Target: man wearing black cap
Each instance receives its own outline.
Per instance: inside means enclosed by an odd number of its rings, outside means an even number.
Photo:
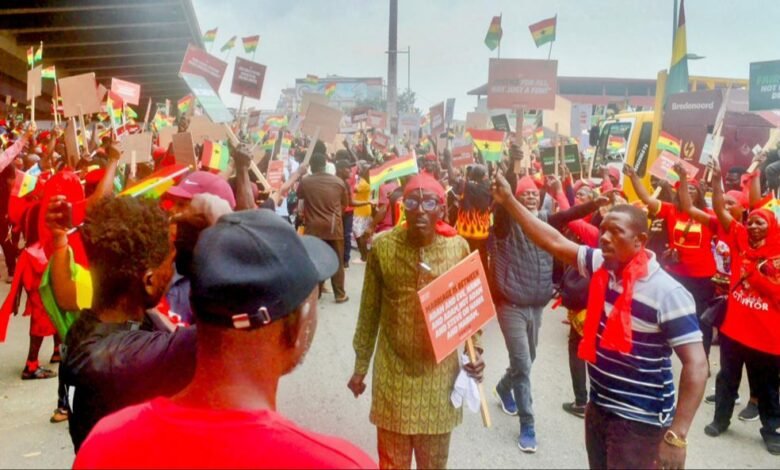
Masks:
[[[326,242],[337,254],[340,261],[338,269],[331,279],[334,294],[337,303],[342,303],[348,301],[344,286],[344,242],[345,236],[342,218],[344,210],[349,206],[350,201],[349,190],[345,182],[337,176],[326,173],[327,160],[325,154],[315,152],[310,159],[310,167],[313,174],[302,179],[298,189],[298,198],[303,201],[304,233],[318,238]]]
[[[270,211],[260,210],[228,214],[202,233],[195,248],[192,284],[192,304],[197,323],[197,364],[193,381],[172,399],[160,398],[125,409],[104,419],[97,425],[77,456],[74,468],[116,467],[149,468],[193,467],[204,468],[371,468],[376,466],[366,454],[343,440],[316,434],[299,427],[276,412],[276,393],[279,379],[291,371],[301,362],[312,341],[316,325],[318,283],[330,277],[340,264],[335,254],[325,243],[313,237],[299,237],[293,228]],[[168,439],[175,435],[187,448],[171,446]]]

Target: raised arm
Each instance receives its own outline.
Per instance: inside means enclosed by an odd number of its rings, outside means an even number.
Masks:
[[[626,164],[623,168],[623,173],[630,179],[636,193],[640,199],[648,208],[648,212],[651,214],[655,214],[661,209],[661,202],[648,193],[634,169],[631,165]]]
[[[713,196],[712,200],[713,204],[713,208],[719,222],[724,230],[728,231],[734,219],[726,208],[725,206],[724,193],[722,184],[721,171],[717,166],[712,169],[712,174]]]
[[[689,214],[693,219],[700,223],[705,225],[710,223],[710,215],[694,206],[693,205],[688,192],[688,175],[684,166],[678,164],[674,166],[674,171],[680,176],[679,186],[677,190],[677,193],[680,204],[682,210]]]
[[[493,184],[493,199],[504,207],[508,213],[521,227],[528,238],[538,246],[563,262],[569,264],[576,265],[579,245],[567,239],[553,227],[542,221],[517,201],[512,194],[510,186],[504,177],[497,174]]]

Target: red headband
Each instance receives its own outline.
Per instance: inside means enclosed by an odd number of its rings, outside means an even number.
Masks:
[[[410,179],[405,186],[403,195],[406,197],[412,192],[416,190],[429,191],[434,193],[438,196],[439,200],[443,203],[445,199],[445,190],[439,182],[427,174],[417,174]]]

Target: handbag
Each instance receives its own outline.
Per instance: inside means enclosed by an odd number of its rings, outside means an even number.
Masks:
[[[587,308],[590,279],[590,276],[582,276],[578,270],[572,266],[567,266],[560,281],[561,300],[561,304],[569,310],[579,311]]]

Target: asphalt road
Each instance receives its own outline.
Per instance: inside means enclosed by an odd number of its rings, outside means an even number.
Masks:
[[[522,454],[516,446],[519,424],[517,418],[504,415],[490,395],[493,428],[483,429],[479,414],[465,413],[463,424],[453,432],[449,463],[451,468],[581,468],[587,466],[583,421],[561,411],[561,404],[572,399],[566,348],[568,327],[562,324],[564,312],[547,310],[544,317],[539,348],[532,379],[539,450],[535,455]],[[376,458],[376,431],[368,420],[370,390],[356,401],[345,386],[352,372],[354,357],[351,342],[356,321],[364,266],[354,265],[347,275],[347,290],[351,300],[345,304],[334,304],[332,294],[324,296],[319,309],[319,324],[312,348],[302,366],[282,380],[279,390],[279,411],[303,426],[350,440]],[[73,460],[72,446],[67,431],[67,423],[51,424],[48,419],[56,404],[56,379],[24,382],[19,379],[28,346],[29,318],[16,316],[11,322],[7,342],[0,347],[0,468],[69,468]],[[702,403],[689,436],[688,468],[780,468],[780,458],[767,453],[760,439],[758,422],[746,423],[735,419],[727,433],[715,439],[706,436],[702,429],[712,419],[713,407]],[[486,370],[485,388],[490,391],[500,378],[507,364],[506,349],[496,321],[486,327],[484,338]],[[52,339],[46,339],[40,357],[43,366],[52,352]],[[0,298],[4,298],[9,286],[3,283],[0,287]],[[740,396],[747,397],[747,383],[743,380]],[[714,374],[708,384],[707,393],[712,393]],[[715,347],[712,358],[717,359],[719,350]],[[712,367],[717,371],[717,360]],[[180,443],[184,447],[193,443]]]

